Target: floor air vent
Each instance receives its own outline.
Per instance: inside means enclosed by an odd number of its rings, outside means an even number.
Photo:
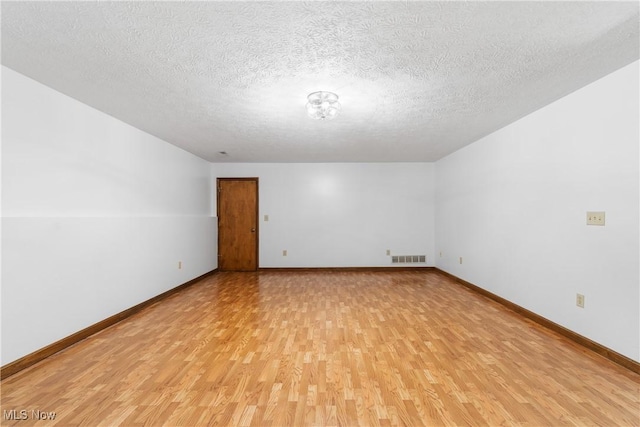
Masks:
[[[392,263],[425,263],[426,261],[426,255],[402,255],[398,256],[392,256]]]

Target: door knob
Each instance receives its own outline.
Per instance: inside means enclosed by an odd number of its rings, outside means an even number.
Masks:
[[[251,232],[255,232],[256,231],[255,228],[251,228]]]

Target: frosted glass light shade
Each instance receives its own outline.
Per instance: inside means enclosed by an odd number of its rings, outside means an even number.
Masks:
[[[335,118],[341,109],[341,105],[338,101],[339,96],[334,93],[322,91],[314,92],[308,95],[308,102],[306,106],[309,117],[320,120],[323,119],[331,119]]]

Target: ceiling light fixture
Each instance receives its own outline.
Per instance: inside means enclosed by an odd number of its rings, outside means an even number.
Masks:
[[[306,106],[309,117],[320,120],[321,119],[331,119],[335,118],[341,109],[341,105],[338,101],[338,97],[335,93],[322,91],[314,92],[308,95],[308,102]]]

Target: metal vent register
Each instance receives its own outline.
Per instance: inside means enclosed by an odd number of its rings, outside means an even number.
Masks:
[[[392,256],[392,263],[425,263],[426,261],[426,255],[400,255],[396,256]]]

